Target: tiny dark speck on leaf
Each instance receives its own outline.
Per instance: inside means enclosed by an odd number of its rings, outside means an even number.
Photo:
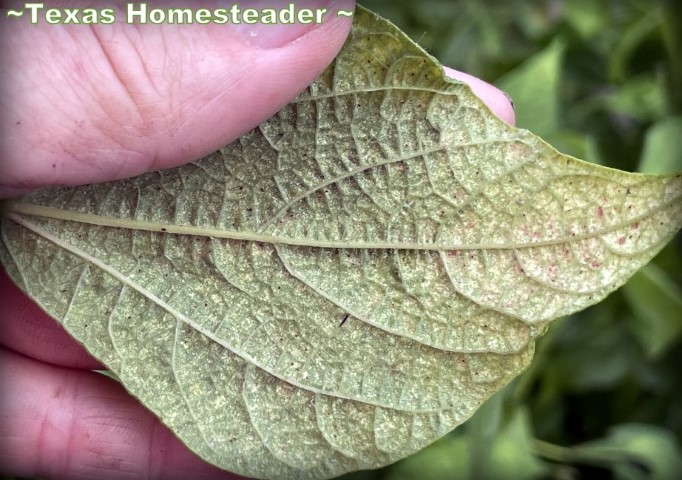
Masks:
[[[340,327],[344,325],[348,319],[349,317],[349,313],[345,313],[339,325]]]

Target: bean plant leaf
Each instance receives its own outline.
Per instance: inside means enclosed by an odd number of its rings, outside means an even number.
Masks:
[[[359,8],[351,34],[339,56],[317,81],[278,114],[232,144],[192,164],[112,183],[48,189],[5,204],[0,245],[1,263],[17,284],[121,379],[125,388],[162,419],[187,446],[215,465],[248,476],[262,478],[320,479],[385,465],[415,452],[456,427],[531,362],[534,342],[549,321],[596,303],[622,284],[661,249],[682,224],[682,175],[656,176],[619,172],[561,155],[536,136],[501,122],[461,83],[445,78],[440,65],[387,21]]]

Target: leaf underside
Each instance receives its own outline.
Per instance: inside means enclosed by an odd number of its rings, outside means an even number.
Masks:
[[[193,451],[215,465],[254,478],[326,479],[349,471],[380,467],[416,452],[462,423],[489,397],[522,371],[532,359],[534,341],[548,321],[593,305],[621,285],[662,248],[682,224],[682,177],[632,174],[592,165],[561,155],[531,133],[502,123],[461,83],[444,78],[440,65],[389,23],[359,8],[349,40],[333,64],[300,96],[264,124],[223,149],[190,165],[110,183],[45,190],[9,204],[1,223],[0,260],[15,282],[119,377],[127,390],[158,415]]]

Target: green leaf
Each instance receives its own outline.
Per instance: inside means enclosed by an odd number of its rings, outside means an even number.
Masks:
[[[506,478],[525,479],[544,478],[548,472],[545,464],[532,454],[532,436],[527,411],[523,408],[514,409],[513,415],[500,431],[498,412],[493,412],[495,418],[485,427],[494,427],[494,431],[488,431],[482,436],[474,424],[486,423],[485,411],[498,410],[501,405],[499,393],[485,404],[467,424],[466,435],[449,436],[431,446],[418,454],[398,464],[389,471],[388,480],[412,480],[417,478],[425,480],[496,478]],[[482,453],[480,446],[485,447]]]
[[[625,286],[623,290],[635,315],[631,322],[633,329],[650,356],[657,356],[678,340],[682,334],[682,292],[679,287],[660,267],[651,264],[646,266],[636,273]]]
[[[604,165],[600,157],[599,150],[595,136],[585,134],[575,131],[564,129],[556,132],[550,135],[549,139],[554,147],[563,152],[572,156],[576,156],[582,158],[586,161],[597,164]]]
[[[621,87],[604,99],[605,106],[610,114],[615,115],[621,115],[628,118],[633,118],[642,121],[654,121],[662,118],[665,114],[667,108],[666,104],[665,91],[661,84],[661,79],[653,75],[643,75],[631,79]],[[649,173],[673,173],[671,172],[653,171]]]
[[[654,32],[661,27],[665,17],[665,12],[661,3],[653,2],[646,14],[637,16],[634,21],[621,32],[618,41],[614,46],[608,59],[608,65],[609,77],[615,82],[619,82],[627,77],[629,63],[633,54],[646,40]]]
[[[632,456],[637,461],[644,465],[648,473],[644,474],[641,468],[631,462],[617,463],[614,468],[616,478],[624,480],[638,478],[645,478],[649,480],[671,480],[678,477],[682,467],[682,451],[674,435],[665,429],[651,425],[626,424],[615,427],[612,431],[610,437],[610,443],[621,448]]]
[[[644,150],[639,167],[639,171],[647,173],[656,173],[661,174],[672,173],[682,170],[682,116],[676,116],[667,118],[653,125],[647,133]]]
[[[593,39],[607,27],[612,20],[609,15],[608,5],[602,2],[596,2],[592,0],[569,0],[565,2],[564,12],[567,22],[574,28],[586,39]]]
[[[91,352],[194,451],[211,463],[250,477],[318,479],[389,464],[428,445],[470,417],[483,402],[521,372],[531,360],[535,340],[551,319],[574,312],[603,299],[655,255],[682,224],[682,175],[648,176],[616,171],[563,156],[529,132],[511,127],[496,118],[464,84],[445,78],[440,65],[389,23],[360,8],[349,40],[333,64],[307,90],[275,116],[234,143],[193,164],[114,183],[49,189],[3,205],[0,261],[14,281]]]
[[[452,476],[452,478],[469,478],[473,479],[484,478],[537,478],[544,470],[544,466],[531,452],[531,444],[532,435],[527,410],[523,407],[515,407],[508,399],[513,393],[513,383],[496,394],[483,405],[467,423],[465,429],[468,446],[467,459],[467,475],[462,477]]]
[[[387,476],[387,480],[412,480],[416,479],[425,480],[464,479],[472,478],[470,474],[470,445],[462,435],[452,438],[448,436],[432,445],[418,454],[393,466]]]
[[[496,84],[513,98],[515,103],[517,125],[528,129],[541,136],[547,136],[557,133],[560,118],[559,103],[559,90],[562,60],[564,52],[564,41],[556,40],[544,50],[527,60],[518,67],[498,80]]]
[[[468,478],[487,478],[488,470],[495,441],[499,435],[502,427],[504,401],[509,391],[507,387],[494,395],[481,406],[468,422],[466,426],[467,441],[469,447],[467,456],[468,462]]]
[[[529,479],[546,478],[548,473],[548,467],[533,454],[531,444],[532,436],[530,423],[526,409],[518,408],[500,436],[495,439],[486,471],[487,475],[479,478],[504,478]]]
[[[674,435],[669,431],[663,428],[644,424],[624,424],[614,427],[606,438],[578,446],[573,448],[576,459],[609,464],[618,480],[672,480],[679,477],[679,473],[682,469],[682,451]]]

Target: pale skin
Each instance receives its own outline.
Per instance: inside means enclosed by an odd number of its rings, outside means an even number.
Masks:
[[[0,91],[0,197],[10,197],[51,185],[72,185],[123,178],[192,161],[228,143],[269,117],[309,84],[332,60],[348,35],[351,19],[342,17],[317,25],[294,25],[274,31],[259,30],[255,36],[223,26],[149,27],[145,29],[123,24],[95,27],[40,26],[29,28],[19,22],[8,21],[3,13],[0,21],[2,81]],[[104,368],[15,287],[0,269],[0,417],[0,474],[77,480],[94,478],[225,479],[239,478],[210,466],[187,450],[164,426],[114,381],[90,370]],[[496,88],[471,76],[448,69],[448,75],[469,83],[477,95],[502,119],[513,124],[515,115],[507,97]],[[339,7],[352,10],[353,1],[345,0]]]

